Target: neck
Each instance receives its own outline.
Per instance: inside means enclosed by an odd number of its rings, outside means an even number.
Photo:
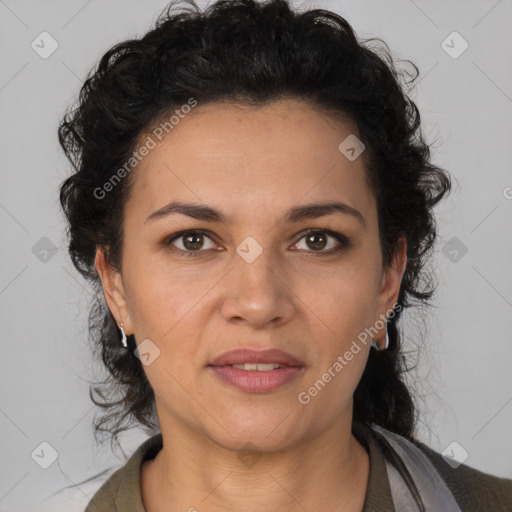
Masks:
[[[350,422],[340,419],[319,435],[294,446],[270,453],[258,453],[242,457],[239,452],[228,450],[202,435],[178,422],[161,423],[164,446],[154,459],[143,464],[141,479],[143,501],[147,512],[161,512],[171,510],[206,510],[213,512],[229,510],[236,504],[236,510],[275,512],[285,510],[292,511],[319,510],[319,508],[362,511],[363,507],[369,474],[369,458],[367,452],[352,434]]]

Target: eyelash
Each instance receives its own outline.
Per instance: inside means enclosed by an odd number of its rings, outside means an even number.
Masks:
[[[306,251],[306,252],[331,255],[337,253],[351,245],[350,240],[345,235],[326,229],[310,229],[303,233],[296,243],[297,243],[305,237],[314,234],[326,234],[337,240],[340,246],[326,251],[321,250],[317,251]],[[164,240],[163,245],[167,247],[171,246],[172,242],[189,234],[197,234],[206,236],[212,240],[207,231],[201,230],[185,230],[174,234]],[[175,252],[181,256],[194,257],[200,256],[206,250],[189,251],[175,248],[170,251]]]

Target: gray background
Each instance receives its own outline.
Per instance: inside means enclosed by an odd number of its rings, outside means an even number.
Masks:
[[[65,486],[80,481],[108,467],[124,464],[123,454],[110,454],[109,443],[99,448],[93,441],[91,424],[94,408],[88,397],[88,380],[100,374],[91,367],[86,326],[89,291],[67,258],[64,223],[58,208],[57,187],[70,170],[57,143],[56,128],[66,106],[73,100],[87,72],[113,43],[144,34],[167,3],[163,1],[30,1],[0,0],[0,85],[1,153],[0,227],[1,231],[0,302],[2,348],[0,413],[2,476],[0,484],[0,510],[10,512],[44,510],[61,511],[82,510],[102,480],[44,499]],[[440,282],[434,305],[425,323],[406,315],[409,346],[414,349],[418,331],[427,333],[418,369],[410,378],[422,395],[419,437],[441,453],[455,441],[454,458],[468,452],[467,464],[495,475],[512,477],[512,444],[509,437],[512,423],[512,275],[510,265],[512,250],[512,179],[510,151],[512,134],[512,36],[509,27],[512,14],[512,1],[331,1],[303,2],[304,7],[325,7],[346,16],[360,37],[383,37],[397,59],[410,59],[419,66],[421,80],[412,93],[422,113],[423,129],[430,142],[435,141],[433,162],[449,170],[454,178],[454,192],[437,210],[440,235],[433,261]],[[470,44],[459,58],[451,58],[440,44],[455,30]],[[59,45],[54,53],[43,60],[30,45],[44,31],[49,32]],[[57,461],[44,470],[30,456],[45,441],[59,453]],[[147,436],[141,429],[122,435],[123,447],[128,456]],[[55,252],[41,252],[50,242],[55,245]],[[450,43],[457,51],[461,42]]]

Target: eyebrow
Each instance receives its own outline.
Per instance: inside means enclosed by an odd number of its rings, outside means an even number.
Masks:
[[[289,210],[284,217],[284,222],[288,224],[295,223],[307,219],[313,219],[337,213],[353,216],[366,228],[366,221],[362,214],[356,209],[344,203],[333,201],[335,202],[315,203],[297,206]],[[174,201],[159,209],[149,215],[144,222],[145,224],[150,221],[162,218],[172,214],[182,214],[202,221],[232,224],[232,219],[222,212],[211,207],[199,204]]]

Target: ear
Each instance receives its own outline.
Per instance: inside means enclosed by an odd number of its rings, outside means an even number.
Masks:
[[[106,260],[104,248],[98,246],[96,250],[95,263],[95,267],[100,277],[106,302],[117,323],[118,327],[123,323],[123,329],[128,336],[133,333],[133,328],[131,318],[128,310],[125,292],[121,274],[109,266]]]
[[[377,315],[374,324],[379,320],[383,319],[385,322],[385,316],[388,317],[391,311],[397,302],[403,275],[405,271],[407,263],[407,245],[405,235],[402,235],[398,240],[390,267],[384,270],[381,283],[381,287],[378,299]],[[385,338],[386,332],[384,327],[374,338],[376,342],[383,348],[385,343]]]

